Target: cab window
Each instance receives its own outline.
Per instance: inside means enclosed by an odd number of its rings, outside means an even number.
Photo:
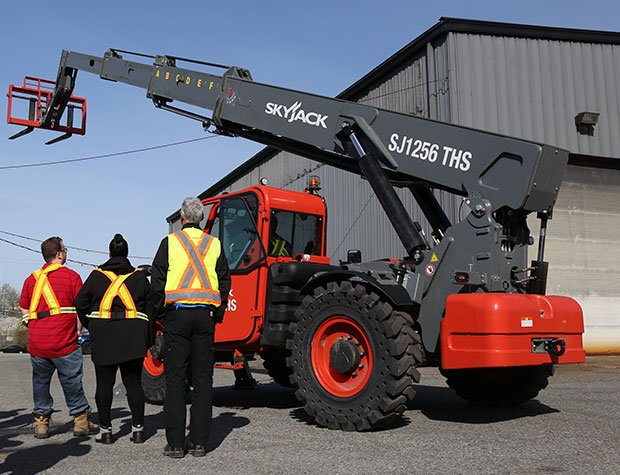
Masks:
[[[271,214],[270,225],[269,246],[268,255],[274,257],[291,257],[302,254],[321,255],[321,234],[322,218],[318,216],[281,210],[272,210]]]

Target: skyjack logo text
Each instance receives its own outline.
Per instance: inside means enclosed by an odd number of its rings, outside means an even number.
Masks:
[[[284,118],[290,123],[299,121],[305,124],[323,128],[327,128],[326,122],[325,122],[328,116],[314,112],[307,112],[302,109],[302,101],[297,101],[290,106],[281,105],[270,102],[266,103],[265,112],[266,114]]]

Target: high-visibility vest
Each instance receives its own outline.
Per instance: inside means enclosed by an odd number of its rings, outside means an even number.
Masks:
[[[285,257],[289,257],[289,252],[285,247],[290,245],[285,239],[272,236],[270,239],[271,249],[269,256]]]
[[[216,306],[221,306],[218,278],[216,272],[216,264],[221,252],[221,243],[218,239],[196,228],[190,227],[168,235],[168,269],[165,288],[165,304],[177,303],[192,304],[204,304]]]
[[[113,315],[111,308],[114,298],[118,296],[121,300],[125,308],[124,314],[124,318],[129,319],[142,319],[148,321],[148,316],[137,310],[134,300],[127,288],[124,281],[136,271],[126,274],[118,275],[113,272],[97,268],[95,270],[105,275],[111,282],[100,303],[99,311],[92,312],[87,316],[90,318],[111,319]]]
[[[29,321],[55,315],[76,313],[75,307],[61,307],[48,279],[47,275],[65,266],[58,264],[51,264],[43,269],[38,269],[32,273],[35,280],[35,285],[29,308],[29,312],[22,317],[22,322],[26,325]],[[40,301],[43,296],[48,309],[47,311],[37,312]]]

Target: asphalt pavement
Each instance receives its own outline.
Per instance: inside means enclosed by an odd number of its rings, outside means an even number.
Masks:
[[[0,473],[24,475],[37,473],[64,474],[138,474],[233,473],[237,474],[290,473],[368,474],[373,473],[477,473],[607,474],[620,472],[620,357],[589,357],[585,365],[561,366],[537,399],[513,409],[488,409],[473,407],[455,395],[435,368],[422,368],[422,379],[415,398],[402,418],[391,429],[362,433],[338,432],[316,426],[301,408],[292,390],[273,384],[258,361],[252,363],[258,386],[253,390],[232,390],[233,374],[225,370],[215,371],[214,420],[206,458],[169,459],[160,453],[165,444],[164,421],[160,406],[146,405],[146,444],[136,445],[129,441],[131,426],[127,402],[122,392],[115,398],[113,409],[115,444],[108,446],[97,445],[92,438],[72,437],[72,426],[56,376],[53,385],[55,408],[51,438],[34,440],[32,423],[31,368],[28,354],[0,354]],[[94,409],[94,370],[89,358],[85,356],[85,388]]]

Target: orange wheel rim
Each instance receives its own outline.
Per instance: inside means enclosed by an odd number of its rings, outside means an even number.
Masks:
[[[320,385],[329,393],[336,397],[345,398],[356,395],[366,387],[371,375],[373,367],[373,357],[368,336],[361,326],[353,320],[344,316],[332,316],[323,322],[314,334],[311,344],[311,360],[314,373]],[[356,352],[356,356],[359,361],[354,367],[342,372],[337,370],[333,365],[330,355],[332,348],[339,341],[345,341]]]

